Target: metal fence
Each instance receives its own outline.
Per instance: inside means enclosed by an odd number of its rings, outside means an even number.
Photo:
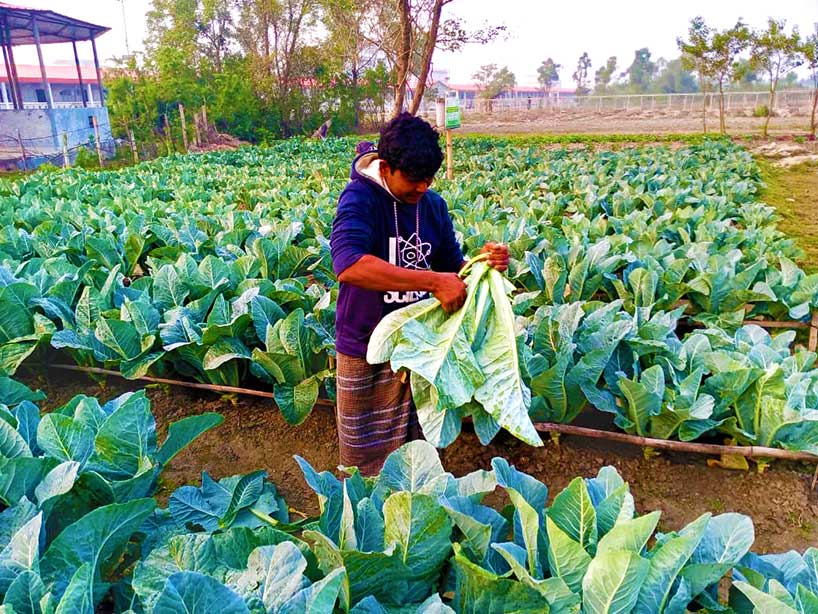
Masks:
[[[489,100],[478,99],[473,101],[471,105],[463,104],[461,110],[466,115],[474,113],[489,113],[513,110],[519,111],[530,110],[580,110],[594,112],[633,111],[699,111],[706,105],[709,110],[717,110],[719,103],[719,93],[705,93],[648,94],[571,96],[531,97],[501,98]],[[775,101],[775,110],[779,112],[783,111],[795,115],[809,114],[812,107],[814,92],[808,89],[777,91]],[[724,92],[726,112],[752,111],[768,102],[768,92],[762,91],[745,92],[737,91]]]

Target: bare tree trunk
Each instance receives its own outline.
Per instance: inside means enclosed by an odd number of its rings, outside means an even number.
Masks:
[[[409,71],[409,67],[411,55],[411,25],[409,0],[397,0],[400,21],[401,33],[401,39],[400,50],[397,60],[397,82],[395,86],[395,98],[393,112],[393,117],[397,117],[402,112],[404,103],[406,88],[406,83]]]
[[[773,113],[775,97],[775,90],[776,84],[771,79],[770,86],[767,113],[765,119],[762,130],[762,135],[765,139],[768,134],[768,128],[771,117]]]
[[[422,54],[420,72],[417,86],[410,110],[411,114],[416,115],[422,103],[422,98],[425,91],[426,83],[430,70],[434,50],[436,46],[441,14],[443,5],[443,0],[435,0],[430,30],[425,42]]]
[[[703,104],[702,110],[703,130],[704,134],[707,134],[707,90],[706,85],[702,77],[702,82]]]
[[[358,69],[357,64],[351,69],[351,79],[353,103],[353,124],[356,132],[360,125],[360,98],[358,80]]]
[[[811,120],[810,124],[811,132],[812,137],[815,138],[816,134],[816,110],[818,107],[818,87],[816,87],[813,93],[813,102],[811,112]]]
[[[720,129],[720,134],[726,134],[726,125],[724,113],[724,104],[723,81],[719,79],[719,107]]]

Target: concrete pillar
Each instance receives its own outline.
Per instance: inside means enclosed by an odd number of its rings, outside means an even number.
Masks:
[[[94,33],[92,30],[90,33],[94,60],[96,71],[99,90],[99,97],[101,105],[104,106],[105,101],[103,84],[100,66],[98,58],[97,50],[94,37]]]
[[[72,41],[72,44],[79,85],[80,95],[84,107],[87,107],[87,98],[85,94],[84,86],[78,54],[76,43],[76,41]]]
[[[40,68],[43,85],[46,95],[47,104],[49,109],[53,109],[54,107],[53,98],[49,84],[45,68],[40,41],[39,28],[36,18],[33,18],[33,31],[35,42]]]
[[[7,54],[7,58],[10,69],[9,78],[11,86],[12,98],[15,103],[15,108],[20,109],[24,108],[23,103],[22,90],[21,92],[13,51],[13,47],[11,40],[10,28],[6,20],[4,24],[4,31]]]

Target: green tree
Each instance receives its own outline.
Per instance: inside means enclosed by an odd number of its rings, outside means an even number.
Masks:
[[[480,97],[489,100],[495,98],[505,92],[512,90],[516,84],[516,76],[506,67],[498,68],[496,64],[482,65],[479,70],[474,73],[472,77],[478,87],[480,93]]]
[[[340,92],[342,110],[349,108],[352,128],[357,130],[360,125],[364,73],[377,65],[379,57],[379,47],[371,42],[369,35],[376,28],[377,14],[370,3],[363,3],[352,0],[325,0],[326,12],[325,26],[329,35],[326,43],[329,57],[333,58],[333,68],[335,83],[342,81],[345,85],[345,91]]]
[[[413,74],[417,80],[410,109],[410,113],[416,114],[422,102],[431,68],[434,51],[438,49],[456,51],[468,44],[484,44],[497,38],[506,28],[502,25],[496,26],[488,25],[475,30],[468,30],[461,19],[455,16],[444,17],[443,10],[455,0],[396,0],[396,5],[391,2],[374,3],[380,8],[380,26],[373,34],[371,39],[385,54],[394,72],[394,96],[393,115],[397,115],[403,110],[408,82]]]
[[[605,65],[597,69],[595,73],[595,89],[597,94],[604,94],[608,90],[617,67],[617,56],[610,56],[607,60]]]
[[[767,137],[770,119],[774,112],[775,96],[779,78],[802,64],[804,60],[801,51],[801,42],[798,28],[794,28],[788,35],[785,30],[786,24],[785,20],[777,20],[770,18],[766,30],[754,32],[751,37],[751,62],[754,67],[764,72],[769,79],[769,88],[768,111],[762,129],[762,137]]]
[[[658,93],[690,93],[695,92],[699,89],[694,75],[685,67],[681,58],[677,58],[663,63],[653,81],[652,90]]]
[[[747,58],[741,58],[735,63],[734,70],[734,79],[735,81],[741,89],[751,89],[757,85],[760,81],[758,73],[752,62]]]
[[[583,52],[578,61],[577,67],[572,76],[572,80],[574,80],[577,86],[576,89],[576,96],[582,96],[587,95],[590,91],[588,87],[588,72],[591,66],[591,61],[587,52]]]
[[[307,45],[306,41],[318,38],[321,3],[317,0],[237,0],[239,5],[238,40],[247,58],[257,94],[272,112],[266,120],[278,128],[281,136],[287,137],[299,133],[303,130],[309,95],[315,93],[316,71],[320,62],[320,51],[315,45]]]
[[[634,54],[634,59],[632,63],[628,68],[626,72],[631,90],[638,93],[643,93],[649,91],[653,78],[656,73],[657,68],[655,63],[651,61],[651,54],[648,48],[642,48],[636,50]]]
[[[559,64],[555,63],[553,59],[549,57],[541,63],[537,70],[537,77],[538,83],[548,98],[553,85],[559,81],[559,75],[558,71],[563,67]]]
[[[719,93],[719,110],[720,130],[722,134],[726,133],[724,98],[724,85],[734,80],[734,69],[738,55],[747,48],[750,42],[750,32],[746,25],[740,20],[731,28],[720,31],[714,30],[707,26],[702,17],[695,17],[691,21],[688,33],[688,40],[677,39],[677,43],[683,54],[683,61],[686,67],[695,70],[699,77],[703,93],[703,115],[704,129],[706,133],[706,109],[707,105],[706,82],[711,79],[716,85]]]
[[[721,134],[726,134],[724,95],[724,86],[734,79],[735,61],[739,54],[749,46],[751,37],[749,29],[740,19],[733,27],[722,31],[715,32],[712,39],[709,71],[718,87],[719,95],[719,107],[720,129]]]
[[[682,63],[683,67],[696,73],[702,95],[703,104],[702,109],[703,132],[707,134],[707,96],[708,82],[711,76],[710,64],[711,50],[711,44],[713,32],[700,15],[690,20],[687,40],[677,37],[677,45],[682,53]]]

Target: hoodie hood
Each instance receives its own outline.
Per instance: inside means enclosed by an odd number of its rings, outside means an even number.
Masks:
[[[380,161],[377,152],[368,152],[359,156],[354,160],[350,176],[353,180],[357,179],[367,181],[385,191],[392,200],[399,201],[399,199],[389,190],[380,173]]]

